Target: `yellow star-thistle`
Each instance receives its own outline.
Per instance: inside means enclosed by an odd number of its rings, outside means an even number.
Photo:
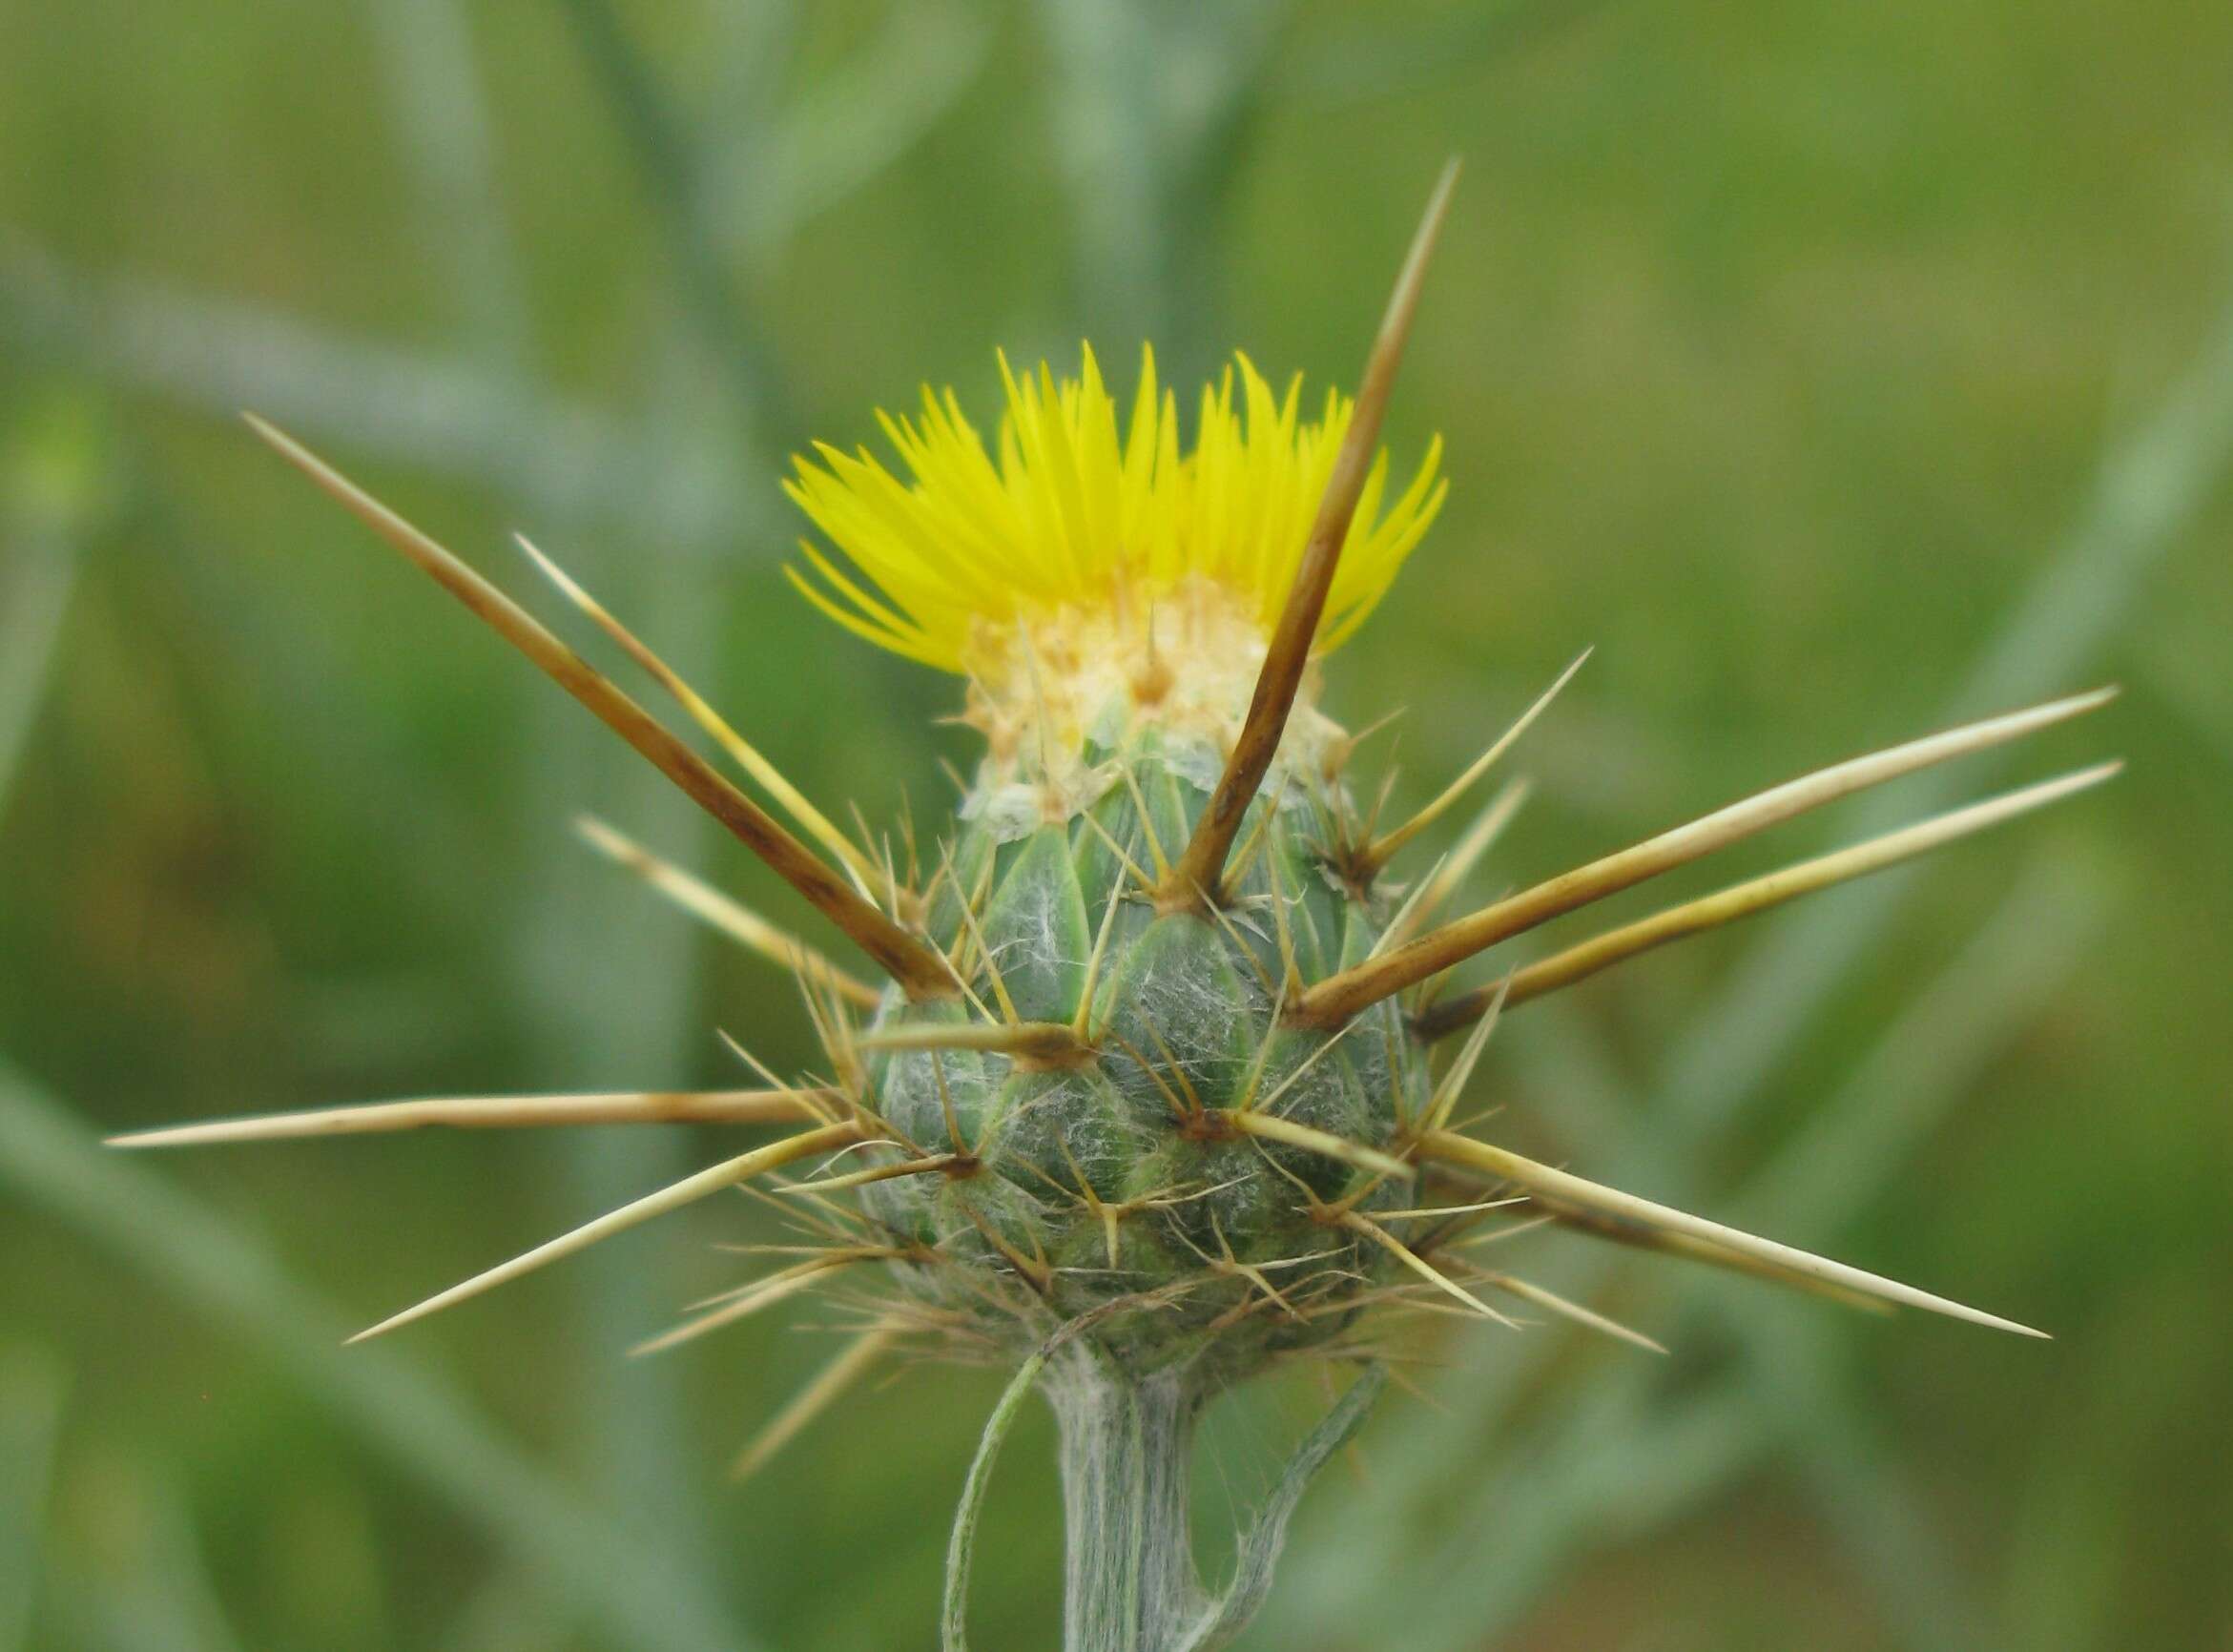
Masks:
[[[1332,393],[1306,424],[1299,379],[1278,396],[1243,356],[1203,393],[1190,450],[1148,356],[1125,426],[1088,349],[1076,381],[1003,371],[1007,406],[989,450],[948,392],[925,391],[918,419],[881,419],[907,482],[863,452],[799,460],[790,492],[855,573],[811,544],[793,578],[834,619],[890,650],[969,678],[964,717],[986,734],[987,755],[926,874],[910,826],[901,857],[850,839],[619,619],[529,546],[567,600],[675,700],[804,838],[483,575],[283,433],[252,420],[274,447],[529,659],[730,831],[890,979],[873,982],[601,825],[588,836],[667,895],[796,976],[831,1075],[747,1089],[432,1099],[185,1126],[124,1139],[134,1146],[409,1128],[666,1121],[801,1126],[657,1188],[383,1320],[363,1336],[391,1331],[730,1188],[814,1161],[825,1171],[783,1190],[817,1198],[832,1246],[719,1299],[647,1350],[693,1339],[870,1263],[893,1285],[859,1333],[739,1460],[751,1470],[879,1360],[905,1349],[1017,1362],[969,1478],[950,1554],[947,1642],[957,1644],[982,1475],[1025,1392],[1042,1385],[1058,1415],[1069,1530],[1065,1646],[1222,1645],[1259,1599],[1293,1497],[1361,1419],[1382,1378],[1369,1370],[1299,1449],[1261,1523],[1238,1538],[1243,1586],[1212,1600],[1196,1576],[1186,1499],[1195,1422],[1210,1397],[1280,1363],[1358,1357],[1352,1326],[1367,1310],[1421,1307],[1416,1289],[1513,1330],[1490,1291],[1655,1351],[1651,1338],[1463,1254],[1479,1220],[1524,1200],[1560,1225],[1852,1300],[1905,1305],[2034,1337],[2017,1322],[1600,1184],[1453,1127],[1452,1115],[1501,1014],[1667,943],[1889,867],[2102,782],[2117,765],[2083,768],[1660,910],[1438,1001],[1433,982],[1504,943],[1855,793],[2040,731],[2106,703],[2101,691],[1986,718],[1789,779],[1446,919],[1441,912],[1519,804],[1515,782],[1423,883],[1386,880],[1393,858],[1464,796],[1545,709],[1572,667],[1428,805],[1388,831],[1354,807],[1345,767],[1355,746],[1317,711],[1312,661],[1365,619],[1442,503],[1437,443],[1392,503],[1379,424],[1455,171],[1445,172],[1396,282],[1354,404]],[[1443,1179],[1478,1187],[1479,1201],[1440,1203]],[[1462,1031],[1464,1043],[1437,1074],[1431,1045]]]

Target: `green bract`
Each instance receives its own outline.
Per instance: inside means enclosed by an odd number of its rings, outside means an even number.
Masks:
[[[1130,1295],[1154,1299],[1096,1325],[1091,1340],[1134,1372],[1199,1360],[1227,1377],[1251,1373],[1281,1352],[1331,1338],[1388,1265],[1387,1253],[1341,1217],[1408,1203],[1408,1184],[1380,1170],[1251,1131],[1264,1118],[1301,1125],[1336,1143],[1383,1149],[1428,1099],[1427,1061],[1392,1002],[1375,1006],[1334,1033],[1282,1025],[1280,1009],[1296,989],[1369,954],[1392,916],[1388,896],[1344,883],[1335,869],[1337,780],[1261,795],[1246,815],[1222,912],[1158,912],[1155,873],[1187,838],[1209,795],[1152,733],[1128,749],[1087,753],[1108,786],[1079,815],[1003,836],[965,819],[925,921],[970,987],[966,999],[920,1005],[891,994],[868,1039],[868,1102],[899,1145],[861,1149],[889,1167],[951,1154],[945,1168],[869,1183],[860,1189],[867,1212],[936,1257],[894,1263],[912,1289],[1007,1341],[1038,1339],[1046,1326]],[[1072,1029],[1076,1042],[1050,1054],[876,1046],[892,1038],[933,1040],[966,1029],[1034,1024]]]

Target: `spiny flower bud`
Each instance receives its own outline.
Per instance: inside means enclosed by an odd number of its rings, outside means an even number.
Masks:
[[[988,446],[948,391],[882,424],[906,479],[868,454],[820,447],[786,485],[829,545],[802,544],[793,580],[817,608],[866,640],[967,680],[964,712],[987,752],[949,834],[863,844],[841,832],[654,653],[530,546],[568,599],[671,695],[796,832],[480,575],[278,430],[256,427],[287,458],[547,672],[777,872],[884,973],[877,984],[593,821],[589,840],[701,918],[796,974],[829,1070],[743,1090],[414,1102],[147,1132],[134,1145],[458,1125],[674,1119],[798,1126],[451,1288],[363,1333],[384,1332],[718,1191],[818,1160],[819,1172],[778,1187],[828,1245],[725,1296],[655,1345],[712,1332],[827,1280],[881,1268],[896,1288],[849,1349],[745,1456],[749,1469],[897,1345],[1017,1365],[963,1504],[957,1576],[985,1464],[1023,1391],[1044,1376],[1062,1422],[1071,1530],[1070,1645],[1217,1645],[1254,1603],[1300,1484],[1357,1422],[1377,1380],[1360,1381],[1306,1445],[1242,1551],[1240,1580],[1223,1602],[1201,1596],[1184,1532],[1186,1442],[1205,1396],[1284,1357],[1369,1357],[1351,1331],[1366,1309],[1455,1305],[1509,1325],[1493,1294],[1656,1347],[1587,1308],[1468,1260],[1461,1243],[1490,1220],[1535,1219],[1838,1295],[1910,1305],[2035,1336],[2009,1320],[1594,1183],[1463,1132],[1455,1111],[1499,1014],[1658,946],[1910,857],[2106,778],[2111,764],[2026,787],[1611,929],[1456,996],[1437,996],[1446,973],[1506,940],[1855,791],[2031,733],[2103,703],[2088,693],[1921,738],[1773,787],[1452,919],[1441,915],[1519,804],[1509,786],[1426,877],[1390,882],[1390,862],[1445,816],[1544,709],[1572,668],[1418,815],[1388,827],[1347,776],[1355,742],[1317,709],[1317,661],[1367,617],[1441,505],[1437,445],[1393,495],[1378,426],[1451,181],[1444,176],[1400,277],[1354,403],[1333,393],[1305,420],[1299,380],[1276,394],[1244,357],[1201,395],[1189,441],[1148,355],[1126,419],[1087,350],[1077,380],[1003,371],[1007,407]]]
[[[1134,1373],[1178,1364],[1228,1380],[1337,1335],[1395,1264],[1371,1215],[1413,1203],[1415,1167],[1388,1150],[1399,1133],[1430,1123],[1426,1052],[1385,1002],[1335,1030],[1289,1024],[1284,1011],[1313,984],[1373,955],[1393,915],[1342,774],[1349,741],[1297,685],[1213,891],[1189,886],[1179,869],[1243,730],[1274,628],[1355,409],[1335,394],[1304,422],[1299,378],[1278,395],[1243,357],[1203,394],[1192,449],[1181,453],[1177,410],[1145,352],[1127,437],[1089,347],[1076,381],[1009,373],[996,464],[951,397],[925,391],[920,419],[882,422],[912,477],[903,484],[868,453],[799,461],[791,494],[884,598],[870,595],[810,545],[798,586],[834,616],[885,646],[969,677],[968,721],[987,737],[987,756],[929,885],[922,920],[962,991],[928,1003],[892,993],[864,1038],[863,1101],[896,1143],[862,1149],[883,1175],[859,1187],[868,1214],[938,1261],[894,1263],[909,1286],[999,1342],[1028,1347],[1056,1320],[1123,1305],[1097,1324],[1094,1344]],[[1435,452],[1383,512],[1386,458],[1376,458],[1349,519],[1324,621],[1329,636],[1362,621],[1442,499]]]

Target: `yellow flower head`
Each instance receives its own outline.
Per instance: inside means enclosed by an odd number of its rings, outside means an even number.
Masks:
[[[799,459],[785,489],[867,584],[850,575],[812,543],[800,542],[807,568],[786,570],[806,597],[840,625],[894,651],[942,670],[969,674],[1004,651],[1019,622],[1147,607],[1194,578],[1217,586],[1268,635],[1285,600],[1354,406],[1330,389],[1315,421],[1302,419],[1300,375],[1278,396],[1244,355],[1201,394],[1192,448],[1182,453],[1177,398],[1157,386],[1151,351],[1144,351],[1139,386],[1126,423],[1087,346],[1078,378],[1057,380],[1045,364],[1020,379],[1002,359],[1006,403],[991,451],[951,392],[924,387],[919,417],[878,416],[909,476],[904,481],[863,448],[850,455],[825,444]],[[1444,499],[1437,437],[1402,495],[1387,502],[1387,454],[1378,454],[1354,515],[1325,609],[1320,650],[1337,646],[1370,614]]]

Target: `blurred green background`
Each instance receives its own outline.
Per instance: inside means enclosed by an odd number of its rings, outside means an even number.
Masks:
[[[1540,795],[1481,881],[1489,894],[1860,747],[2108,678],[2129,691],[2109,713],[1737,852],[1747,871],[2114,750],[2133,764],[2119,785],[1920,868],[1637,964],[1511,1021],[1476,1084],[1509,1136],[1584,1170],[2053,1328],[2041,1346],[1909,1316],[1892,1323],[1560,1239],[1527,1240],[1525,1271],[1621,1312],[1678,1350],[1663,1363],[1561,1333],[1449,1330],[1311,1497],[1257,1648],[2233,1647],[2233,1236],[2225,992],[2233,936],[2233,10],[2202,0],[1779,6],[1761,0],[1513,0],[1507,5],[715,5],[0,1],[0,1648],[927,1648],[949,1512],[998,1376],[915,1367],[858,1394],[741,1490],[726,1462],[835,1346],[812,1305],[651,1362],[622,1355],[776,1229],[745,1200],[705,1206],[374,1347],[341,1353],[340,1334],[726,1150],[734,1133],[425,1134],[129,1159],[94,1146],[106,1129],[388,1095],[733,1084],[716,1024],[787,1069],[814,1059],[790,990],[582,851],[566,823],[590,808],[795,922],[804,911],[559,695],[255,444],[231,416],[248,405],[290,425],[550,612],[504,534],[527,529],[704,686],[818,799],[942,807],[953,687],[839,636],[785,590],[781,456],[816,435],[851,443],[926,377],[990,406],[994,349],[1127,361],[1149,335],[1181,382],[1240,345],[1270,370],[1348,381],[1433,172],[1455,150],[1468,168],[1389,430],[1399,454],[1446,433],[1453,497],[1410,573],[1330,674],[1331,709],[1354,725],[1402,703],[1400,798],[1421,799],[1586,643],[1598,654],[1525,753]],[[984,1647],[1051,1644],[1060,1542],[1046,1423],[1034,1414],[1004,1456],[981,1540],[973,1626]],[[1307,1381],[1223,1407],[1200,1465],[1205,1526],[1255,1497],[1320,1397]]]

